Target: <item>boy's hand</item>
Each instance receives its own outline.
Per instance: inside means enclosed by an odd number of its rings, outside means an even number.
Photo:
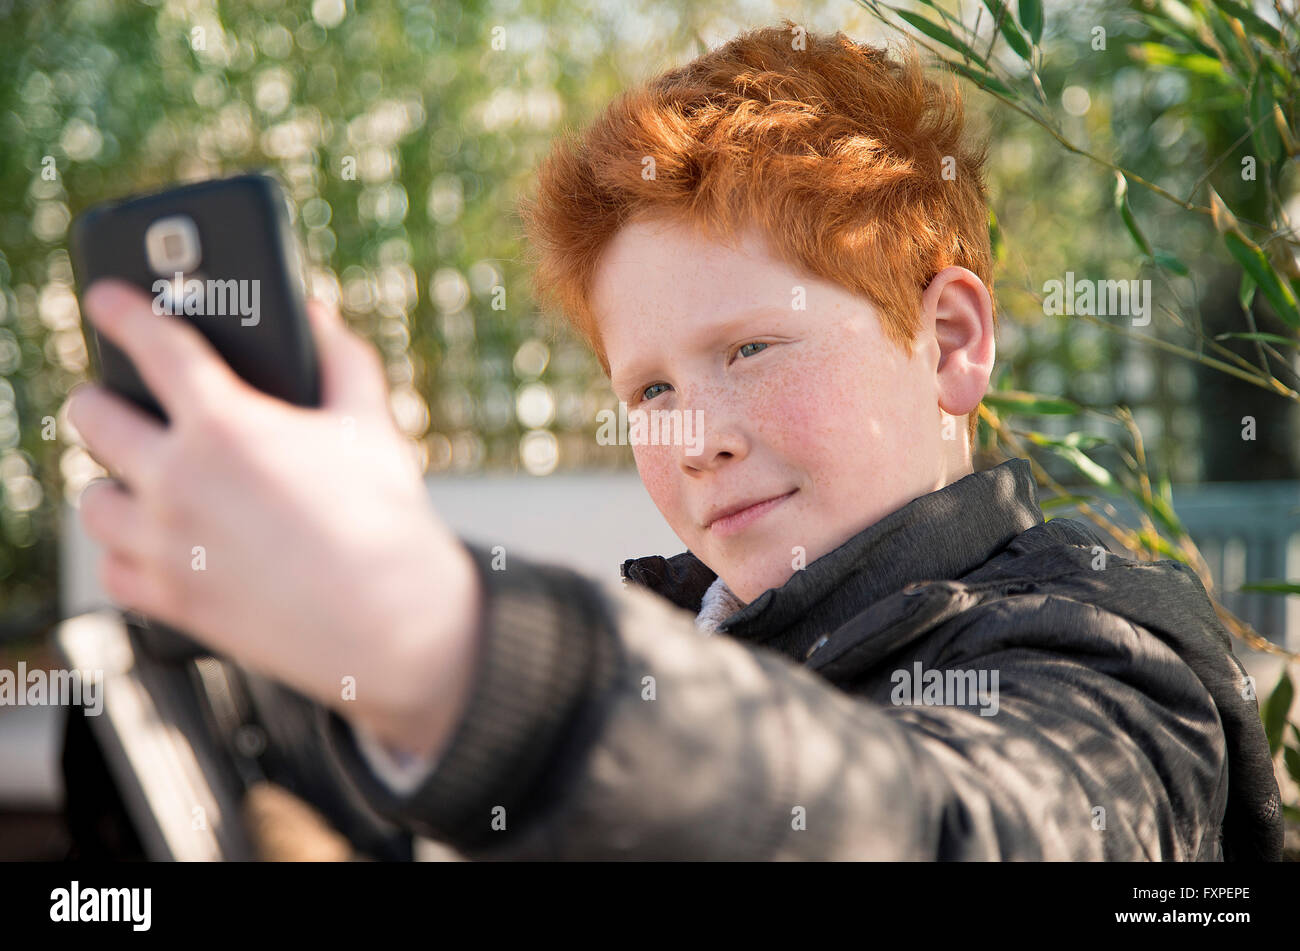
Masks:
[[[106,547],[100,579],[115,601],[187,632],[214,649],[364,723],[393,745],[419,754],[439,750],[469,698],[482,594],[470,555],[433,510],[414,456],[390,415],[384,370],[373,348],[348,330],[333,307],[315,299],[308,305],[321,363],[323,407],[305,409],[268,396],[237,377],[201,334],[184,320],[154,314],[149,296],[123,283],[101,281],[85,299],[93,325],[127,354],[171,421],[167,427],[100,385],[80,385],[69,398],[68,415],[97,461],[122,481],[97,480],[82,493],[81,510],[86,532]]]

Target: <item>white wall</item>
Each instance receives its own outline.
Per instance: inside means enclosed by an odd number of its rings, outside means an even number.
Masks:
[[[488,546],[503,545],[508,555],[560,563],[592,575],[617,582],[623,559],[653,554],[674,555],[686,549],[658,512],[635,472],[615,474],[596,473],[558,474],[545,477],[495,475],[472,477],[431,477],[427,483],[436,508],[452,528],[464,538]],[[110,604],[97,579],[99,546],[83,533],[78,512],[66,503],[62,512],[61,597],[63,616],[69,617]]]

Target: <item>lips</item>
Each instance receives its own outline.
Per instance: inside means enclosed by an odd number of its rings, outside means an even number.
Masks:
[[[706,529],[722,532],[737,530],[755,518],[759,517],[794,494],[795,489],[783,494],[757,498],[715,510],[707,519],[705,525]]]

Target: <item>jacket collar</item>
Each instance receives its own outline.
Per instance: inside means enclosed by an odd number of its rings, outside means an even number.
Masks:
[[[770,589],[723,621],[720,629],[734,638],[764,644],[799,657],[819,635],[828,633],[882,598],[915,581],[957,579],[985,563],[1024,530],[1044,522],[1028,460],[1015,457],[995,467],[967,475],[945,487],[912,500],[796,572],[782,586]],[[621,572],[625,582],[647,587],[681,607],[698,613],[704,593],[718,575],[689,551],[671,557],[651,556],[624,561]]]

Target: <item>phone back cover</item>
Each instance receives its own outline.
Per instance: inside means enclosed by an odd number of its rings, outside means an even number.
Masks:
[[[155,282],[164,278],[151,269],[145,251],[145,231],[155,220],[180,213],[195,221],[200,239],[201,259],[197,269],[186,277],[205,281],[258,281],[257,312],[253,317],[235,313],[207,313],[207,295],[200,313],[169,318],[190,320],[226,359],[238,375],[263,391],[297,405],[319,405],[318,368],[304,305],[305,286],[282,193],[273,179],[260,173],[188,185],[97,206],[81,214],[73,225],[69,249],[81,293],[99,278],[112,277],[126,280],[156,299]],[[102,383],[165,421],[167,416],[148,391],[124,352],[97,333],[83,315],[83,328]],[[216,300],[231,303],[225,294],[216,294]]]

